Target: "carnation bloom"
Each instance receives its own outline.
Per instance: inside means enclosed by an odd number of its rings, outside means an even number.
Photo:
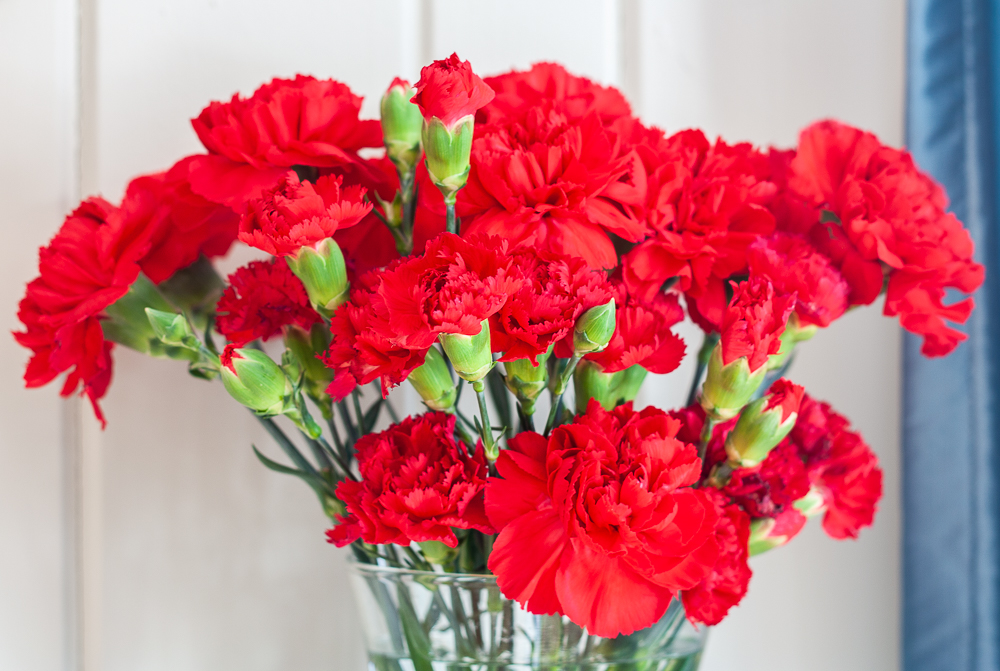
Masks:
[[[721,327],[722,364],[727,365],[741,357],[747,357],[751,373],[756,371],[767,362],[769,356],[778,353],[781,345],[780,338],[795,304],[795,295],[782,295],[777,293],[769,280],[755,275],[749,280],[733,285],[734,294],[724,314]]]
[[[481,332],[482,322],[500,310],[511,295],[521,287],[523,280],[507,251],[507,246],[502,241],[484,237],[465,239],[450,233],[445,233],[427,244],[424,255],[408,258],[383,273],[378,292],[388,312],[387,339],[400,346],[412,349],[425,349],[431,346],[442,333],[472,336]]]
[[[678,591],[695,587],[713,568],[720,552],[714,535],[719,515],[711,498],[704,491],[688,487],[697,481],[702,466],[695,447],[676,438],[681,423],[652,407],[636,413],[629,402],[609,412],[592,399],[586,412],[572,423],[556,428],[547,439],[533,432],[518,433],[496,461],[500,478],[489,478],[486,497],[487,514],[499,532],[488,563],[504,595],[521,603],[530,613],[562,613],[594,635],[611,638],[650,626],[661,617]]]
[[[314,245],[333,236],[339,229],[351,227],[361,221],[372,209],[372,205],[363,201],[365,190],[357,186],[342,188],[343,177],[323,176],[314,183],[300,181],[295,171],[288,171],[274,187],[264,192],[261,197],[251,201],[240,223],[239,237],[242,242],[276,256],[294,256],[300,248]]]
[[[176,271],[189,265],[203,255],[210,258],[226,254],[237,238],[238,216],[230,209],[212,202],[192,192],[188,179],[191,157],[178,161],[168,172],[138,177],[130,182],[118,216],[126,220],[123,224],[124,228],[146,230],[151,239],[151,248],[140,263],[142,271],[155,283],[160,283],[171,277]]]
[[[583,358],[598,365],[604,373],[613,373],[622,371],[639,364],[648,371],[659,374],[666,374],[676,369],[682,360],[686,349],[684,341],[670,329],[684,319],[684,314],[675,294],[657,294],[650,300],[643,300],[629,294],[623,285],[617,284],[616,288],[616,326],[614,334],[608,344],[602,351],[589,354]],[[559,342],[556,351],[557,356],[567,358],[572,355],[573,347],[572,337]]]
[[[499,361],[511,361],[528,358],[537,365],[537,357],[546,353],[553,344],[572,333],[576,321],[584,311],[607,302],[613,295],[611,286],[604,274],[592,270],[580,259],[559,256],[530,249],[523,249],[513,253],[514,263],[525,279],[523,284],[490,319],[490,328],[492,351],[502,353]]]
[[[715,490],[707,488],[706,492],[715,504],[718,511],[718,520],[715,532],[715,540],[718,547],[718,558],[710,572],[703,581],[696,586],[682,592],[682,600],[687,618],[691,621],[713,626],[721,622],[731,608],[739,603],[746,594],[752,572],[747,563],[750,519],[737,505],[730,503],[726,496]]]
[[[799,324],[825,327],[844,314],[848,305],[849,285],[828,257],[821,254],[805,239],[799,236],[778,232],[768,238],[761,238],[749,247],[747,256],[750,274],[767,278],[778,294],[792,294],[796,295],[795,310]]]
[[[235,95],[229,103],[213,102],[191,123],[209,154],[192,157],[191,180],[193,190],[211,200],[239,209],[243,203],[273,185],[291,167],[298,165],[321,167],[342,166],[359,162],[357,151],[362,148],[383,146],[378,120],[358,120],[362,99],[340,82],[299,75],[293,80],[276,79],[262,86],[248,99]]]
[[[487,470],[483,452],[478,448],[472,457],[453,439],[456,416],[438,412],[407,418],[383,432],[362,437],[356,444],[361,481],[343,480],[337,487],[336,496],[344,502],[347,513],[327,535],[330,542],[342,547],[360,538],[371,545],[393,543],[406,546],[413,542],[439,541],[453,548],[459,543],[452,528],[477,530],[487,534],[494,533],[484,509],[484,492]]]
[[[239,269],[227,278],[229,285],[218,301],[216,327],[229,341],[239,347],[258,338],[266,340],[279,333],[284,327],[295,325],[307,331],[321,319],[312,308],[303,285],[283,261],[255,261]]]
[[[828,404],[819,402],[806,395],[802,400],[797,423],[787,440],[795,446],[805,466],[812,486],[822,497],[825,510],[823,525],[825,531],[833,538],[856,538],[861,528],[871,525],[882,491],[882,474],[877,458],[858,433],[851,430],[848,420],[834,411]]]
[[[838,265],[851,286],[851,304],[871,303],[882,290],[882,269],[888,273],[887,296],[884,313],[899,316],[903,327],[924,337],[922,352],[928,356],[942,356],[953,350],[966,336],[945,323],[965,323],[974,305],[971,298],[948,305],[943,303],[948,287],[970,294],[983,282],[984,268],[973,261],[973,243],[968,233],[953,215],[945,213],[946,198],[942,189],[932,179],[917,169],[909,153],[883,146],[874,135],[834,121],[823,121],[806,128],[801,134],[798,152],[791,164],[790,188],[815,206],[831,211],[838,221],[825,221],[815,226],[811,234],[812,241]]]
[[[604,87],[587,78],[573,75],[558,63],[535,63],[528,71],[513,71],[496,76],[486,78],[486,83],[497,93],[492,102],[481,110],[477,118],[480,122],[489,123],[520,114],[525,110],[552,101],[558,101],[562,110],[570,119],[581,119],[594,111],[604,125],[626,124],[633,119],[630,105],[622,93],[614,87]]]
[[[339,307],[331,319],[332,342],[323,359],[324,363],[335,372],[335,377],[326,392],[336,400],[341,400],[359,384],[363,385],[379,378],[383,396],[393,387],[404,381],[412,370],[423,364],[428,347],[408,348],[395,343],[385,302],[378,290],[380,276],[374,272],[361,277],[359,283],[353,288],[350,301]]]
[[[496,234],[511,241],[514,247],[527,246],[584,259],[593,268],[613,268],[618,260],[608,232],[635,243],[647,234],[646,224],[631,214],[631,208],[645,201],[645,168],[626,139],[623,124],[613,123],[614,115],[603,115],[596,105],[582,117],[580,101],[572,98],[539,99],[526,87],[516,87],[498,108],[487,107],[482,113],[489,122],[477,126],[468,185],[458,195],[458,210],[463,218],[463,232]],[[512,104],[519,93],[528,96],[523,103]]]
[[[105,341],[100,322],[104,309],[125,295],[140,273],[139,263],[151,248],[153,231],[136,218],[124,217],[118,209],[101,198],[89,198],[67,217],[59,231],[39,253],[39,276],[28,284],[26,294],[20,303],[18,316],[26,329],[14,334],[18,342],[33,352],[24,376],[27,388],[42,386],[64,372],[69,371],[60,394],[68,397],[79,388],[90,399],[98,419],[105,423],[98,401],[106,392],[112,376],[111,342]]]
[[[636,150],[642,158],[646,175],[646,196],[636,211],[651,227],[655,234],[630,252],[623,261],[624,280],[632,293],[647,298],[658,292],[668,279],[677,278],[678,288],[685,293],[692,315],[705,330],[717,330],[726,306],[725,283],[729,277],[747,271],[746,249],[757,238],[771,233],[775,225],[774,216],[765,208],[777,189],[767,178],[767,160],[749,144],[728,145],[720,140],[712,146],[700,131],[683,131],[665,139],[659,130],[636,128]]]
[[[422,68],[420,79],[415,86],[417,92],[410,101],[418,105],[425,119],[439,118],[445,126],[450,128],[458,121],[475,113],[490,102],[494,96],[493,90],[477,75],[473,72],[469,62],[460,60],[454,52],[449,58],[436,61]]]

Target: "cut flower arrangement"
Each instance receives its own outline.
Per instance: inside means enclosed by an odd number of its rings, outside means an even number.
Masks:
[[[946,208],[945,194],[903,151],[886,146],[871,134],[832,120],[806,127],[793,151],[711,141],[697,129],[668,134],[639,122],[621,93],[546,63],[484,79],[454,55],[425,67],[417,84],[395,79],[381,99],[381,120],[359,119],[361,99],[340,82],[303,76],[264,84],[251,97],[211,103],[192,123],[207,152],[184,158],[165,172],[135,178],[118,206],[96,196],[82,202],[40,254],[39,273],[20,304],[18,342],[33,351],[24,380],[33,388],[66,373],[62,393],[87,395],[100,421],[116,345],[186,362],[194,377],[220,381],[266,428],[289,461],[281,464],[253,448],[263,465],[308,483],[332,522],[327,540],[354,553],[354,574],[373,667],[381,670],[454,668],[696,669],[706,630],[744,598],[751,575],[747,557],[787,544],[814,515],[832,538],[853,538],[874,519],[883,479],[874,454],[846,418],[784,377],[798,346],[851,309],[884,298],[884,312],[921,337],[925,356],[946,356],[965,336],[947,323],[966,322],[973,299],[944,303],[948,288],[971,294],[984,280],[969,234]],[[687,346],[672,329],[687,316],[705,331],[687,407],[673,410],[632,406],[647,373],[668,374],[679,366]],[[221,279],[211,261],[245,244],[268,254]],[[386,396],[408,380],[428,410],[400,420]],[[284,344],[278,361],[261,344],[272,338]],[[383,414],[392,418],[387,430],[373,431]]]

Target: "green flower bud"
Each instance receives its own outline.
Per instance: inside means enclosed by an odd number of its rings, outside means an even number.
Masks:
[[[483,320],[478,335],[470,336],[459,334],[440,334],[439,339],[447,356],[456,372],[460,377],[469,382],[477,382],[483,380],[492,368],[494,364],[492,357],[490,338],[490,332],[488,320]]]
[[[705,411],[716,420],[723,421],[734,418],[749,401],[760,386],[766,374],[766,366],[762,366],[752,374],[746,357],[741,357],[726,365],[722,364],[721,345],[716,345],[709,359],[706,379],[703,386],[700,402]]]
[[[401,173],[409,173],[414,170],[421,154],[421,137],[423,118],[418,106],[410,101],[416,91],[407,82],[397,78],[383,96],[380,103],[381,120],[384,142],[388,155]]]
[[[533,415],[535,402],[548,383],[548,372],[547,361],[551,353],[551,347],[549,351],[537,357],[537,365],[533,364],[529,358],[520,359],[503,363],[506,373],[504,380],[507,387],[515,397],[525,415]]]
[[[616,305],[613,298],[605,304],[589,309],[580,316],[574,327],[574,353],[579,356],[602,351],[606,348],[614,334],[616,326]]]
[[[590,399],[596,399],[606,411],[626,402],[634,400],[647,374],[646,369],[639,365],[634,365],[625,370],[614,373],[605,373],[593,362],[582,360],[578,365],[574,374],[574,384],[576,399],[576,408],[578,413],[585,412]]]
[[[177,314],[175,308],[166,300],[158,289],[144,274],[140,274],[127,293],[116,302],[105,309],[106,319],[101,320],[101,325],[105,338],[112,341],[143,353],[159,357],[191,361],[196,361],[199,357],[197,353],[188,348],[168,345],[161,341],[151,322],[145,309],[149,308],[171,317]]]
[[[427,408],[433,411],[452,412],[456,399],[456,386],[443,356],[436,347],[431,347],[427,352],[424,363],[409,374],[408,379],[421,397]]]
[[[803,392],[803,388],[784,379],[780,379],[773,384],[768,394],[743,408],[736,426],[729,434],[726,440],[725,447],[731,465],[735,467],[754,467],[763,461],[772,449],[780,443],[794,427],[797,417],[797,413]]]
[[[158,339],[167,346],[180,347],[195,351],[200,350],[200,342],[193,332],[189,323],[184,315],[173,312],[166,312],[147,307],[145,311],[152,329]]]
[[[445,565],[450,564],[458,557],[459,552],[458,548],[451,548],[439,541],[424,541],[418,543],[426,559],[433,564]]]
[[[349,286],[344,258],[338,244],[331,238],[326,238],[315,245],[301,247],[295,254],[284,257],[291,271],[303,282],[311,302],[316,310],[325,316],[330,317],[337,307],[348,300]]]
[[[210,261],[202,256],[192,264],[175,272],[170,278],[155,287],[172,305],[184,312],[190,317],[195,329],[202,331],[208,326],[209,317],[214,313],[216,304],[226,287],[226,283],[219,275]]]
[[[237,349],[230,345],[225,350],[221,358],[221,376],[225,387],[233,398],[262,416],[272,416],[282,414],[286,406],[286,398],[293,392],[291,384],[284,372],[271,358],[261,351],[247,348]]]
[[[438,117],[424,122],[422,129],[422,138],[428,171],[433,182],[441,191],[447,203],[454,203],[456,193],[465,186],[470,169],[470,158],[474,127],[474,115],[468,115],[454,124],[450,130]]]

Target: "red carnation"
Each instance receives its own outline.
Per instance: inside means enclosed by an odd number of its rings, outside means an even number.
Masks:
[[[609,232],[634,243],[646,236],[647,226],[630,212],[632,208],[645,200],[644,166],[619,132],[604,124],[596,111],[581,119],[573,117],[566,101],[555,100],[513,111],[508,115],[491,117],[490,124],[477,127],[472,149],[472,165],[467,186],[458,194],[458,210],[463,219],[463,232],[496,235],[511,241],[513,247],[529,247],[584,259],[593,269],[612,268],[619,262]]]
[[[177,271],[193,263],[202,255],[210,258],[225,255],[237,238],[238,217],[233,211],[210,201],[192,192],[188,178],[188,173],[193,156],[178,161],[168,172],[138,177],[130,182],[120,209],[124,228],[147,231],[151,239],[151,248],[140,263],[141,269],[156,284],[167,280]]]
[[[617,285],[616,315],[616,330],[606,348],[600,352],[588,354],[584,358],[595,363],[606,373],[613,373],[625,370],[634,365],[640,365],[647,370],[660,375],[674,371],[683,359],[686,347],[684,341],[670,329],[684,319],[684,314],[675,294],[658,294],[650,300],[642,300],[628,294],[623,285]],[[572,355],[572,338],[559,342],[556,352],[557,356],[567,358]]]
[[[312,308],[303,285],[282,260],[272,261],[255,261],[239,269],[228,277],[229,286],[218,301],[216,326],[228,341],[239,347],[259,338],[266,340],[279,333],[286,326],[296,325],[307,331],[321,319]]]
[[[496,313],[521,286],[523,281],[503,241],[487,238],[463,239],[451,233],[445,233],[428,243],[422,256],[410,257],[383,273],[378,292],[387,310],[389,328],[385,335],[394,344],[411,349],[425,349],[431,346],[441,333],[476,335],[482,330],[482,321]]]
[[[486,123],[492,123],[506,117],[517,115],[530,108],[558,100],[561,108],[570,119],[581,119],[592,112],[596,113],[604,125],[611,125],[631,120],[632,111],[624,95],[615,87],[604,87],[584,77],[572,75],[560,64],[543,62],[534,64],[528,71],[513,71],[485,79],[486,83],[495,91],[496,95],[492,102],[481,110],[476,120]]]
[[[239,236],[242,242],[276,256],[295,255],[300,248],[313,245],[333,236],[340,229],[347,228],[360,222],[372,209],[372,205],[363,201],[365,190],[357,186],[342,188],[343,177],[326,175],[314,183],[300,181],[295,172],[289,171],[273,188],[264,192],[261,197],[251,201],[246,214],[241,220]]]
[[[780,348],[780,337],[795,305],[796,295],[781,295],[776,293],[770,281],[762,277],[752,277],[747,281],[733,284],[734,294],[724,315],[721,327],[722,362],[725,366],[741,357],[747,357],[750,371],[754,372],[766,363],[769,356],[777,353]]]
[[[422,68],[420,79],[415,86],[417,92],[410,101],[418,105],[425,119],[439,118],[446,127],[450,128],[458,121],[475,113],[490,102],[494,96],[493,90],[477,75],[473,72],[469,62],[460,60],[454,52],[448,59],[436,61]]]
[[[325,364],[335,371],[335,377],[326,392],[336,400],[341,400],[359,384],[363,385],[380,378],[383,397],[393,387],[404,381],[412,370],[423,364],[428,347],[408,348],[397,344],[392,340],[393,332],[389,324],[389,316],[384,300],[378,291],[380,275],[374,272],[361,277],[351,294],[351,300],[338,308],[331,320],[332,342],[323,359]]]
[[[513,253],[514,262],[525,279],[524,283],[490,319],[490,329],[492,350],[503,354],[499,361],[511,361],[528,358],[537,365],[537,357],[547,352],[551,346],[571,333],[578,318],[584,311],[607,302],[613,295],[611,286],[603,274],[592,270],[580,259],[524,249]]]
[[[769,238],[761,238],[749,247],[747,256],[750,274],[767,278],[778,294],[792,294],[796,295],[795,312],[801,324],[825,327],[844,314],[848,305],[849,286],[842,275],[826,256],[822,255],[803,237],[778,232]]]
[[[594,635],[611,638],[650,626],[661,617],[679,590],[690,589],[702,581],[716,563],[719,550],[714,536],[719,513],[705,491],[688,487],[697,481],[701,468],[696,448],[675,438],[681,423],[652,407],[636,413],[629,402],[607,413],[594,399],[573,424],[557,427],[547,439],[533,432],[523,432],[510,440],[510,449],[502,451],[496,465],[501,478],[490,478],[487,488],[487,512],[498,533],[488,564],[505,596],[520,602],[530,613],[562,613]]]
[[[247,100],[236,94],[229,103],[213,102],[191,123],[209,154],[193,157],[191,169],[192,188],[196,193],[239,210],[242,204],[279,180],[289,168],[298,165],[321,167],[350,165],[358,162],[357,151],[362,148],[383,146],[378,120],[358,120],[362,98],[353,94],[347,86],[334,80],[317,80],[312,77],[299,75],[293,80],[276,79],[262,86]]]
[[[974,305],[971,298],[949,305],[943,303],[948,287],[970,294],[983,282],[984,268],[973,261],[973,243],[968,233],[954,216],[943,212],[947,203],[943,190],[930,177],[919,171],[908,153],[882,145],[874,135],[834,121],[822,121],[807,128],[801,134],[798,152],[791,164],[790,188],[815,206],[831,211],[838,220],[817,224],[811,234],[812,241],[842,267],[841,271],[852,287],[851,304],[872,302],[882,289],[881,275],[884,270],[888,275],[886,315],[900,315],[903,327],[924,337],[922,352],[928,356],[942,356],[953,350],[966,336],[945,323],[965,323]]]
[[[775,225],[774,216],[765,208],[777,190],[769,180],[767,159],[749,144],[728,145],[720,140],[712,146],[700,131],[684,131],[665,139],[659,130],[636,128],[636,149],[646,167],[646,196],[637,212],[654,229],[654,235],[634,249],[623,260],[623,277],[631,292],[647,298],[656,294],[667,280],[678,277],[678,288],[685,293],[692,315],[705,330],[718,330],[726,304],[726,281],[730,276],[747,272],[746,248],[757,238],[771,233]]]
[[[24,376],[27,388],[42,386],[63,372],[69,371],[61,392],[62,396],[70,396],[79,386],[91,401],[97,417],[105,424],[98,402],[105,393],[112,376],[111,342],[105,341],[100,322],[104,309],[125,295],[140,273],[139,261],[149,252],[152,230],[136,219],[127,217],[102,198],[89,198],[70,214],[50,243],[39,251],[39,276],[28,284],[26,294],[20,303],[18,317],[27,329],[14,334],[18,342],[33,352]]]
[[[821,494],[826,510],[823,521],[824,530],[833,538],[856,538],[861,528],[871,525],[882,491],[882,474],[877,458],[858,433],[851,430],[848,420],[834,411],[828,404],[819,402],[806,395],[801,402],[797,423],[788,439],[797,448],[813,487]]]
[[[707,577],[694,588],[683,591],[681,596],[687,618],[691,621],[713,626],[721,622],[731,608],[739,603],[746,594],[752,573],[747,563],[750,526],[750,518],[736,505],[730,504],[727,497],[715,490],[707,489],[706,493],[711,497],[718,511],[718,520],[715,532],[715,540],[719,550],[718,559]]]
[[[337,495],[344,503],[348,513],[327,535],[330,542],[342,547],[360,538],[367,543],[408,545],[412,542],[438,541],[454,548],[459,543],[452,528],[477,530],[487,534],[495,533],[484,511],[484,491],[487,469],[481,448],[472,457],[453,439],[456,417],[443,413],[429,413],[416,417],[410,417],[380,433],[367,435],[358,440],[355,447],[362,481],[344,480],[337,487]]]

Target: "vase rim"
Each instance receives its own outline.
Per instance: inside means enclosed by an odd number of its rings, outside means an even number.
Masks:
[[[496,581],[496,576],[491,573],[487,574],[477,573],[452,573],[422,570],[362,563],[353,557],[348,557],[347,561],[352,570],[374,573],[421,576],[429,576],[440,579],[442,578],[453,579],[472,579]]]

